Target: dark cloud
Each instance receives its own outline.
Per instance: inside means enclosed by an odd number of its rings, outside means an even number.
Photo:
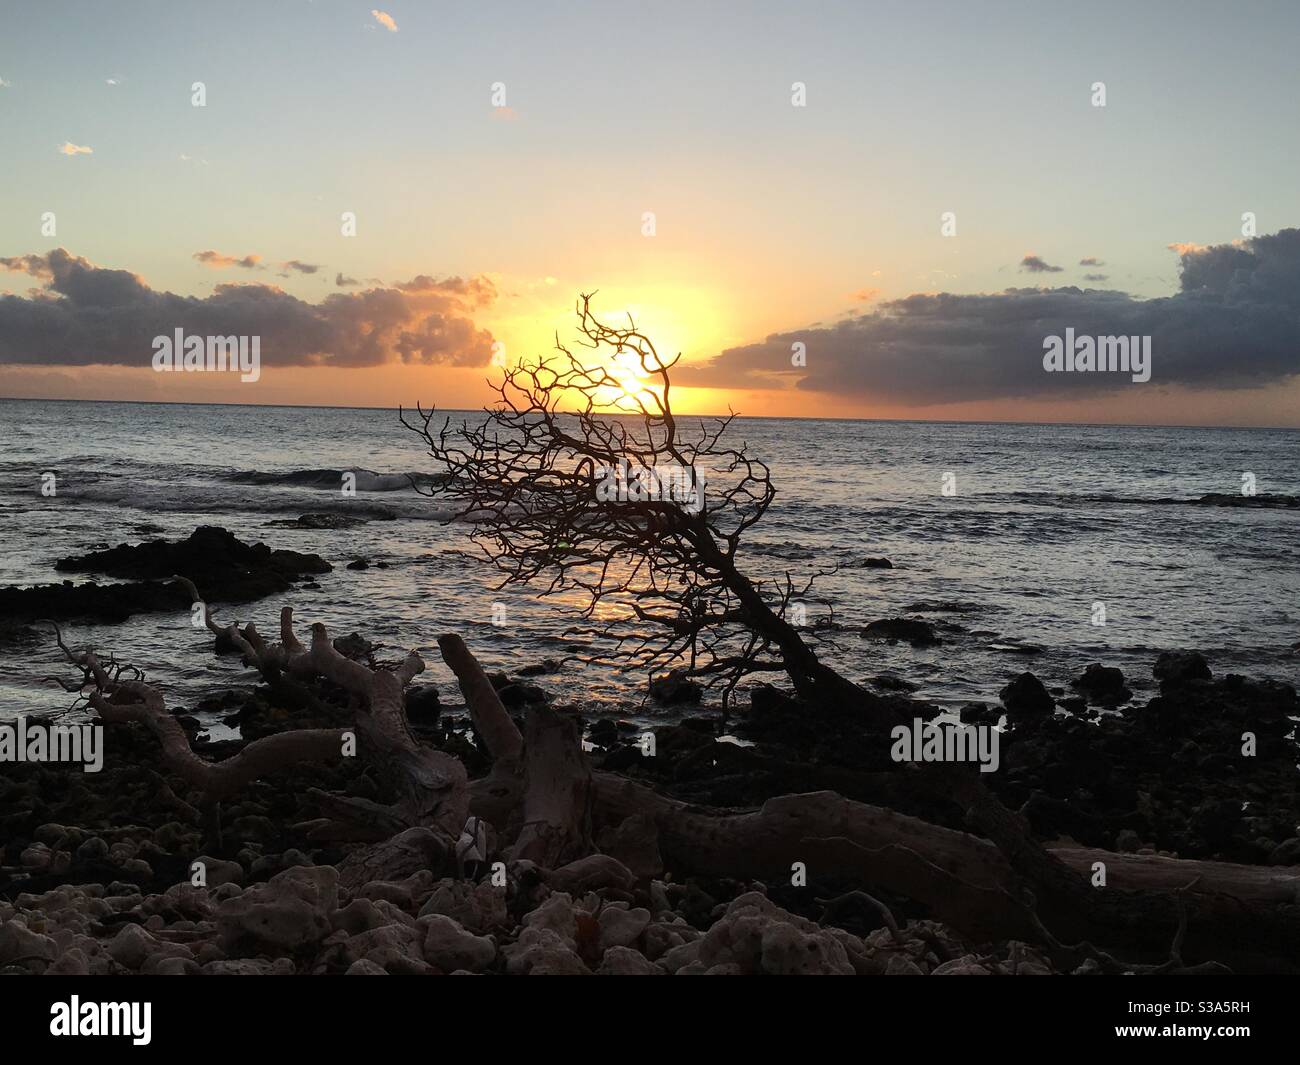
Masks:
[[[1046,263],[1040,256],[1030,254],[1025,256],[1022,260],[1020,264],[1021,269],[1032,273],[1055,272],[1061,272],[1063,268]]]
[[[1104,282],[1108,280],[1109,275],[1094,273],[1087,273],[1083,275],[1086,281],[1095,282]]]
[[[1105,265],[1104,262],[1095,257],[1085,257],[1080,259],[1078,265],[1083,266],[1097,267]]]
[[[1123,388],[1174,384],[1203,389],[1265,386],[1300,373],[1300,228],[1208,248],[1180,245],[1181,286],[1175,295],[1144,300],[1111,290],[1064,287],[1045,289],[1015,288],[993,295],[919,294],[888,302],[836,324],[771,335],[764,342],[728,349],[703,366],[680,367],[673,377],[678,384],[727,388],[794,388],[919,406],[996,398],[1096,394]],[[1150,385],[1134,385],[1127,374],[1043,372],[1044,337],[1063,334],[1071,326],[1078,336],[1152,336],[1152,375]],[[792,344],[806,345],[806,367],[791,366]]]
[[[281,276],[288,276],[290,272],[295,272],[308,275],[315,275],[322,267],[315,264],[306,263],[295,259],[281,263],[281,267],[284,272]]]
[[[214,250],[199,251],[193,255],[194,259],[214,269],[222,269],[234,266],[246,269],[258,269],[261,259],[260,255],[252,254],[241,257],[225,255]]]
[[[495,288],[485,278],[436,280],[423,276],[403,286],[379,287],[356,293],[333,293],[316,303],[303,301],[274,285],[221,283],[209,297],[195,297],[154,290],[136,273],[99,267],[60,248],[47,254],[0,258],[0,268],[34,277],[43,284],[26,295],[0,295],[0,364],[82,365],[91,364],[150,366],[153,337],[183,329],[187,334],[260,336],[263,365],[318,364],[340,366],[373,366],[395,358],[405,361],[468,366],[489,364],[493,335],[475,325],[471,313],[495,300]]]
[[[336,287],[353,287],[359,285],[359,281],[353,278],[344,277],[340,271],[336,276],[335,283]]]

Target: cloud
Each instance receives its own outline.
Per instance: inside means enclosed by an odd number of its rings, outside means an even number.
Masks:
[[[223,283],[206,297],[184,296],[151,288],[143,278],[129,271],[100,267],[59,247],[49,253],[0,258],[0,269],[25,274],[43,283],[28,295],[0,295],[0,364],[59,366],[99,364],[149,367],[154,337],[182,329],[188,334],[224,336],[260,335],[263,364],[363,367],[394,361],[461,366],[487,366],[491,359],[492,333],[475,325],[474,312],[496,301],[496,289],[486,277],[435,279],[424,275],[400,286],[384,286],[353,293],[331,293],[318,302],[306,302],[273,285]]]
[[[245,269],[254,269],[258,268],[262,256],[255,254],[251,254],[241,257],[225,255],[214,250],[206,250],[195,253],[192,257],[199,262],[213,269],[223,269],[235,266]]]
[[[0,88],[5,88],[12,87],[12,83],[6,80],[2,77],[0,77]]]
[[[1021,269],[1032,273],[1053,272],[1061,272],[1063,268],[1046,263],[1043,259],[1036,255],[1031,254],[1027,254],[1022,260],[1020,264]]]
[[[372,9],[371,14],[377,22],[391,32],[395,33],[398,32],[398,28],[392,16],[385,12],[377,9]]]
[[[336,275],[335,284],[338,287],[351,287],[359,285],[361,283],[354,278],[346,277],[340,272]]]
[[[1105,263],[1097,258],[1089,256],[1080,259],[1077,265],[1095,267],[1105,265]]]
[[[519,112],[512,108],[507,106],[499,106],[493,108],[491,113],[493,120],[511,122],[518,121],[520,117]]]
[[[880,288],[871,288],[867,287],[859,290],[852,295],[853,299],[858,302],[870,302],[876,298],[880,292]]]
[[[1108,275],[1096,273],[1087,273],[1082,276],[1084,276],[1084,280],[1092,282],[1104,282],[1108,280]]]
[[[110,77],[106,79],[105,84],[109,86],[117,86],[121,83],[119,79]]]
[[[1300,373],[1295,337],[1300,336],[1300,228],[1235,243],[1208,247],[1181,245],[1179,291],[1168,296],[1142,300],[1114,290],[1077,288],[1013,288],[996,294],[916,294],[882,304],[836,324],[771,335],[763,342],[727,349],[706,364],[678,367],[675,384],[739,389],[787,388],[917,406],[1006,398],[1096,395],[1124,388],[1178,385],[1196,389],[1250,388],[1276,384]],[[1134,385],[1128,375],[1116,373],[1045,373],[1042,368],[1044,338],[1073,328],[1077,336],[1152,336],[1152,377],[1150,385]],[[806,345],[806,367],[791,366],[792,344]]]
[[[93,154],[93,148],[86,146],[80,146],[67,141],[57,149],[61,153],[70,156],[82,154]]]
[[[321,269],[320,265],[303,262],[295,259],[284,262],[280,264],[283,272],[281,276],[289,276],[289,272],[295,272],[303,274],[312,275],[317,273]]]

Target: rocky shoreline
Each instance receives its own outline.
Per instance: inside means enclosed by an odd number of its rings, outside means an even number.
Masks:
[[[552,871],[515,861],[501,878],[438,878],[424,869],[403,879],[344,886],[346,851],[312,844],[301,827],[318,815],[311,788],[373,797],[373,781],[349,768],[301,767],[260,785],[224,811],[225,848],[214,855],[173,782],[155,771],[156,742],[137,726],[108,729],[108,769],[94,776],[60,765],[6,766],[0,802],[4,849],[0,867],[0,971],[39,973],[429,973],[448,972],[657,974],[826,973],[926,974],[1058,972],[1044,951],[1022,942],[972,943],[901,899],[865,899],[850,878],[815,870],[805,884],[639,875],[635,860],[595,856]],[[1287,866],[1300,862],[1300,802],[1290,718],[1300,713],[1294,690],[1232,676],[1215,681],[1198,655],[1162,658],[1163,695],[1121,717],[1058,713],[1029,673],[1007,686],[1002,772],[992,774],[995,791],[1027,815],[1039,837],[1141,852]],[[700,716],[655,731],[656,757],[644,758],[641,740],[609,721],[589,723],[596,764],[649,782],[669,794],[709,806],[747,806],[784,792],[828,789],[958,827],[959,812],[915,797],[876,739],[812,717],[775,689],[761,688],[736,726],[754,747],[718,741],[716,719]],[[422,738],[456,752],[473,767],[476,750],[463,719],[443,715],[427,688],[417,726]],[[234,691],[223,700],[251,738],[303,723]],[[1259,738],[1254,759],[1233,758],[1247,725]],[[237,743],[199,745],[212,757],[230,754]],[[182,715],[192,735],[198,721]]]
[[[652,843],[627,824],[598,837],[601,852],[549,870],[525,859],[498,863],[490,839],[471,839],[458,876],[439,876],[420,864],[428,830],[410,829],[396,839],[411,855],[412,872],[400,878],[367,879],[350,845],[312,839],[324,792],[366,802],[380,797],[375,776],[358,764],[298,764],[252,786],[222,808],[218,834],[185,799],[185,784],[159,761],[158,741],[139,723],[105,727],[105,769],[93,775],[64,764],[8,764],[0,776],[0,972],[67,974],[437,974],[1039,974],[1101,971],[1093,959],[1067,965],[1040,944],[964,937],[906,895],[866,894],[854,877],[832,867],[774,871],[768,880],[675,874]],[[1003,803],[1027,818],[1036,839],[1132,854],[1233,862],[1300,875],[1300,796],[1295,728],[1300,702],[1289,684],[1212,673],[1212,664],[1195,652],[1168,652],[1152,664],[1160,695],[1114,713],[1132,695],[1121,672],[1097,662],[1082,668],[1070,689],[1048,689],[1030,672],[1009,678],[999,705],[964,707],[962,722],[1002,726],[1000,766],[986,782]],[[563,663],[545,662],[490,681],[514,715],[541,703],[579,724],[594,766],[701,808],[752,808],[781,795],[825,791],[963,831],[963,809],[918,789],[881,735],[830,709],[807,706],[777,687],[759,684],[729,721],[698,701],[698,688],[661,682],[654,697],[686,706],[690,717],[652,730],[652,757],[643,731],[615,719],[584,720],[582,707],[563,703]],[[288,709],[263,683],[171,712],[203,758],[227,758],[251,741],[291,729],[345,728],[351,712],[320,703]],[[406,693],[407,716],[418,742],[457,756],[473,777],[491,766],[466,710],[423,684]],[[156,580],[177,560],[152,548],[104,553],[78,563],[134,580]],[[312,570],[314,556],[285,557],[258,545],[255,559],[283,585]],[[905,695],[899,678],[886,699],[904,716],[933,722],[940,709]],[[199,717],[239,727],[238,741],[204,742]],[[872,636],[925,641],[927,635],[889,619],[875,624]],[[373,661],[374,648],[356,635],[333,641],[341,655]],[[1278,959],[1260,959],[1259,971],[1294,971]]]

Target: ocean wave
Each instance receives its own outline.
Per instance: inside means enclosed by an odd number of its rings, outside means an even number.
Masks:
[[[413,494],[406,498],[385,497],[382,503],[360,497],[342,498],[335,506],[324,508],[319,492],[299,486],[284,488],[283,492],[251,493],[245,487],[215,482],[138,482],[131,479],[115,479],[103,484],[73,485],[59,492],[58,504],[92,507],[105,506],[155,513],[298,515],[320,513],[324,509],[365,519],[384,520],[402,519],[445,520],[457,513],[453,507],[432,505],[428,499]]]
[[[238,484],[261,485],[283,485],[331,490],[337,490],[343,485],[345,475],[352,474],[355,478],[355,487],[358,491],[375,492],[388,492],[410,490],[414,485],[424,487],[442,483],[446,476],[442,474],[414,473],[383,473],[358,468],[354,469],[308,469],[283,472],[251,471],[238,471],[224,475],[224,479]]]

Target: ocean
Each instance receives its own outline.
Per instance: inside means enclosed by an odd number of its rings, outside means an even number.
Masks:
[[[844,674],[862,681],[889,672],[917,686],[916,695],[954,709],[971,701],[994,702],[1010,677],[1029,669],[1049,686],[1067,686],[1092,661],[1120,667],[1139,702],[1155,692],[1150,667],[1161,649],[1199,649],[1215,670],[1300,682],[1300,511],[1187,504],[1208,493],[1239,495],[1247,473],[1260,492],[1300,495],[1300,431],[1280,430],[758,419],[740,418],[729,432],[770,465],[778,494],[772,510],[741,547],[741,566],[756,577],[837,568],[806,601],[808,621],[833,616],[836,626],[822,631],[821,655]],[[496,589],[496,572],[473,556],[465,523],[447,521],[452,508],[413,492],[408,476],[438,473],[418,440],[390,410],[219,406],[0,400],[0,586],[61,581],[52,564],[63,556],[150,538],[185,539],[197,525],[222,525],[244,541],[321,554],[335,570],[287,596],[301,628],[322,620],[336,637],[355,631],[392,649],[418,649],[430,667],[424,678],[458,703],[456,683],[437,655],[436,637],[460,632],[487,668],[515,673],[524,665],[586,653],[572,601],[541,601],[527,588]],[[138,615],[118,625],[68,624],[69,639],[141,667],[176,709],[255,679],[233,657],[212,655],[211,638],[183,613]],[[536,679],[562,703],[601,715],[651,723],[682,712],[646,702],[646,676],[571,660],[561,673]],[[66,708],[73,699],[42,677],[73,674],[47,643],[31,651],[0,651],[0,715]],[[935,623],[943,642],[922,649],[864,639],[859,630],[871,620],[903,616]],[[343,529],[280,528],[270,523],[327,510],[374,520]],[[216,611],[275,633],[281,601],[266,600]],[[356,471],[356,497],[339,492],[346,471]],[[356,558],[387,562],[389,568],[345,569]],[[56,495],[41,494],[44,473],[55,474]],[[888,557],[893,569],[865,567],[867,557]]]

